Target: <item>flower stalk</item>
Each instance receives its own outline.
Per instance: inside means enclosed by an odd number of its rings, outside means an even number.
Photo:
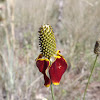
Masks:
[[[83,100],[85,100],[85,98],[87,91],[88,86],[90,82],[90,80],[94,70],[97,59],[98,55],[97,54],[92,68],[91,73],[88,79],[88,82],[86,86],[83,98]]]
[[[54,94],[53,85],[51,81],[51,88],[52,100],[55,100],[55,98]]]
[[[90,82],[90,80],[92,76],[96,63],[97,59],[100,54],[100,40],[96,41],[94,49],[94,53],[96,54],[96,57],[92,68],[91,73],[88,79],[88,82],[86,86],[83,98],[83,100],[85,100],[85,98],[87,91],[88,86]]]

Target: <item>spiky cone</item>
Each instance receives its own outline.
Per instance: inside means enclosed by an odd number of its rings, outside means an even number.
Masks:
[[[99,40],[97,41],[96,41],[94,49],[94,53],[98,55],[100,55],[100,40]]]
[[[48,58],[49,60],[50,58],[51,57],[56,53],[56,43],[53,30],[51,26],[49,25],[44,25],[40,27],[39,32],[39,41],[40,49],[43,55],[44,56]]]

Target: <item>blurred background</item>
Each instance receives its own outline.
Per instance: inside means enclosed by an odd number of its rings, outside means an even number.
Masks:
[[[95,43],[100,37],[100,0],[0,0],[0,100],[52,100],[50,88],[46,88],[43,84],[44,84],[43,76],[36,67],[35,60],[40,53],[40,49],[38,43],[38,31],[40,26],[44,24],[50,24],[54,29],[57,46],[57,50],[59,49],[67,61],[69,68],[64,74],[62,78],[59,86],[54,86],[54,91],[56,100],[82,100],[87,81],[89,76],[96,56],[94,53],[94,47]],[[93,73],[92,78],[89,85],[86,96],[86,100],[100,100],[100,56],[98,58],[95,69]]]

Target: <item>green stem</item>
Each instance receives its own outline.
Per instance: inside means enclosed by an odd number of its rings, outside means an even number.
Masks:
[[[51,88],[52,100],[55,100],[54,92],[53,87],[53,83],[51,81],[51,86],[50,84]],[[51,62],[50,60],[50,64],[51,66]]]
[[[86,86],[83,98],[83,100],[85,100],[85,94],[86,96],[88,86],[92,75],[93,71],[94,70],[97,59],[98,55],[97,55],[94,62],[91,72],[90,76],[89,76],[87,85]]]
[[[53,85],[51,82],[51,88],[52,100],[55,100],[54,96]]]

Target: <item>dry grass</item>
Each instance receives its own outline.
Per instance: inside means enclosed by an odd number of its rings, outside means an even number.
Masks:
[[[39,55],[40,51],[39,52],[38,39],[38,30],[41,25],[45,23],[47,24],[47,23],[51,25],[54,29],[57,42],[57,49],[60,49],[62,53],[68,62],[70,68],[64,75],[59,86],[54,86],[56,100],[81,100],[83,95],[85,86],[87,82],[87,79],[90,73],[91,66],[93,63],[95,56],[93,52],[94,45],[96,40],[100,37],[100,1],[98,0],[63,0],[62,13],[59,13],[59,1],[61,0],[15,0],[14,5],[14,18],[15,18],[14,22],[12,25],[11,22],[11,17],[6,17],[7,13],[5,13],[7,25],[2,25],[5,23],[1,22],[0,23],[0,78],[0,100],[51,100],[50,88],[46,88],[43,84],[44,84],[43,77],[36,67],[35,62],[36,57]],[[100,96],[99,98],[100,85],[97,84],[100,83],[100,58],[98,58],[98,59],[94,73],[86,97],[87,100],[99,100]],[[15,42],[11,39],[14,39],[14,34],[12,35],[11,26],[12,28],[14,24]],[[61,21],[58,20],[59,16],[62,16]],[[4,4],[4,8],[6,9],[6,1]],[[61,26],[58,28],[57,26],[59,22]],[[17,46],[13,49],[13,43]],[[6,10],[3,11],[6,12]],[[91,91],[96,91],[94,92]]]

